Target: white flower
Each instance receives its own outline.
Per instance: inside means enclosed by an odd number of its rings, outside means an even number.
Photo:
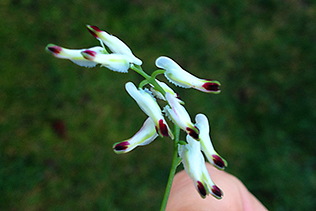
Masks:
[[[131,82],[125,83],[125,87],[127,91],[130,95],[137,103],[142,110],[153,120],[156,126],[156,130],[159,135],[162,136],[170,136],[173,140],[173,135],[168,126],[163,116],[160,108],[153,96],[145,90],[141,89],[137,89],[135,85]]]
[[[117,54],[101,54],[95,51],[90,50],[86,50],[81,52],[82,56],[86,59],[93,62],[101,64],[101,66],[104,66],[111,70],[118,72],[125,73],[127,73],[130,66],[130,64],[127,57],[125,55]]]
[[[126,153],[132,150],[138,146],[143,146],[148,144],[155,140],[158,136],[158,135],[155,128],[155,124],[153,120],[149,117],[148,117],[141,128],[134,136],[127,140],[113,144],[113,148],[116,154],[125,153]]]
[[[182,162],[185,170],[190,177],[193,181],[196,188],[203,199],[210,193],[215,197],[219,199],[221,198],[223,194],[221,190],[214,184],[210,177],[206,167],[204,158],[200,150],[200,142],[193,139],[191,136],[187,135],[187,140],[188,144],[179,146],[179,154],[182,159]]]
[[[180,67],[176,62],[169,58],[164,56],[160,56],[162,57],[157,58],[155,63],[157,67],[164,69],[165,71],[164,75],[170,82],[178,86],[185,88],[193,88],[204,92],[213,93],[218,93],[220,92],[219,88],[220,84],[219,82],[214,80],[200,79],[189,73]]]
[[[80,66],[89,67],[93,67],[97,65],[99,63],[92,61],[90,61],[84,58],[81,53],[83,51],[88,50],[96,52],[98,54],[102,54],[107,55],[104,50],[105,49],[100,46],[93,47],[86,49],[69,49],[65,48],[52,44],[48,44],[46,48],[46,50],[53,54],[55,57],[63,59],[68,59],[76,64]]]
[[[126,44],[116,37],[107,33],[107,32],[101,30],[97,27],[95,26],[87,25],[87,28],[92,35],[103,42],[113,53],[125,55],[127,58],[128,56],[128,61],[137,65],[142,65],[142,61],[133,55],[132,51],[130,49]]]
[[[223,170],[226,166],[227,168],[227,161],[218,154],[215,150],[212,144],[209,134],[209,123],[207,117],[203,114],[197,114],[195,118],[196,122],[195,126],[199,129],[200,133],[201,150],[202,150],[206,157],[209,162],[217,168],[221,170]]]
[[[191,121],[190,117],[188,113],[185,109],[179,102],[176,97],[168,92],[167,92],[165,96],[169,105],[165,106],[164,110],[167,115],[168,113],[168,115],[172,121],[188,134],[198,141],[199,138],[199,132],[198,128],[195,127]]]

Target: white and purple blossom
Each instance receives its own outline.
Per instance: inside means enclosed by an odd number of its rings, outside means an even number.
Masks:
[[[126,153],[132,150],[138,146],[143,146],[148,144],[155,140],[158,136],[158,135],[155,128],[155,124],[153,120],[149,117],[148,117],[141,128],[134,136],[127,140],[120,142],[114,144],[113,147],[115,153],[120,154],[122,153]]]
[[[106,32],[101,30],[97,27],[95,26],[87,25],[87,28],[92,35],[102,42],[114,53],[124,55],[127,57],[129,62],[138,65],[142,65],[142,61],[133,55],[133,54],[129,47],[122,41],[118,38],[114,36],[109,34]]]
[[[188,134],[198,141],[199,138],[199,132],[198,128],[194,126],[188,113],[186,110],[180,103],[175,96],[167,92],[165,96],[169,105],[165,106],[164,111],[172,121]]]
[[[226,166],[227,168],[227,161],[218,154],[215,150],[212,144],[209,133],[209,123],[207,117],[203,114],[197,114],[195,118],[196,122],[195,127],[199,128],[200,134],[201,149],[203,152],[208,161],[217,168],[221,170],[223,170]]]
[[[212,93],[218,93],[220,92],[219,88],[220,84],[219,82],[214,80],[200,79],[186,71],[177,64],[176,62],[169,58],[164,56],[160,56],[162,57],[157,58],[155,63],[157,67],[164,69],[165,71],[164,75],[169,81],[177,86],[179,86],[185,88],[193,88],[199,90],[203,92]]]
[[[209,193],[218,199],[221,199],[223,194],[219,187],[217,187],[211,179],[206,167],[204,158],[200,150],[200,142],[192,138],[191,136],[187,135],[187,144],[183,145],[179,145],[179,149],[178,151],[179,155],[182,159],[182,163],[186,172],[190,177],[193,181],[196,188],[201,197],[205,198]]]
[[[125,84],[126,91],[130,94],[130,95],[137,103],[142,110],[155,122],[157,133],[161,136],[169,137],[173,138],[173,135],[169,127],[162,114],[162,112],[159,106],[153,96],[147,91],[143,89],[137,89],[135,85],[131,82],[129,82]]]

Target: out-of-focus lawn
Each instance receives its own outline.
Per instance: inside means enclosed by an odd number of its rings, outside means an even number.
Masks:
[[[216,149],[229,163],[227,171],[239,177],[269,210],[316,210],[316,161],[315,154],[316,120],[315,75],[316,63],[316,4],[309,0],[285,1],[270,0],[266,1],[207,1],[199,0],[147,1],[143,0],[125,1],[65,1],[57,0],[35,1],[1,0],[0,5],[0,136],[0,210],[159,210],[169,170],[173,145],[169,139],[158,139],[148,146],[139,148],[125,155],[116,155],[112,150],[113,143],[129,138],[140,128],[146,117],[124,89],[124,84],[128,81],[138,83],[143,79],[131,70],[128,74],[115,73],[105,68],[84,69],[65,60],[57,60],[43,50],[49,42],[70,48],[81,48],[99,45],[98,41],[85,29],[85,24],[92,24],[117,36],[130,46],[136,56],[143,59],[143,69],[149,73],[155,71],[154,60],[161,55],[166,55],[174,59],[184,68],[199,77],[220,80],[223,92],[219,95],[211,95],[192,90],[185,90],[172,86],[179,93],[192,117],[201,112],[209,117],[212,128],[212,139]]]

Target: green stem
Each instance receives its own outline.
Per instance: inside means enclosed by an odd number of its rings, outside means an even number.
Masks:
[[[178,156],[178,144],[179,140],[180,128],[179,127],[175,125],[175,132],[174,149],[173,154],[172,163],[171,167],[167,184],[165,191],[164,197],[162,202],[160,211],[165,211],[167,204],[171,188],[173,180],[177,167],[179,163],[180,159]]]
[[[140,88],[144,89],[142,88],[149,83],[148,80],[144,79],[146,80],[144,80],[139,84],[139,88]]]
[[[165,72],[165,70],[160,69],[155,71],[154,71],[151,77],[154,79],[155,79],[157,75],[162,74],[166,73]]]
[[[142,66],[135,65],[133,64],[130,68],[144,77],[148,82],[154,86],[154,88],[165,96],[165,92],[166,93],[163,89],[157,82],[154,77],[153,77],[149,75],[145,72],[143,70],[141,67]]]
[[[151,78],[152,77],[145,72],[143,70],[141,67],[142,66],[132,64],[130,68],[141,75],[147,80],[150,80]]]

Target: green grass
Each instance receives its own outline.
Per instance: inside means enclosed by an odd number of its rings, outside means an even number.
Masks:
[[[192,117],[201,112],[206,114],[211,120],[213,145],[229,164],[227,171],[239,177],[251,191],[271,210],[315,210],[316,178],[315,138],[316,114],[315,86],[316,52],[316,4],[311,1],[242,1],[238,0],[230,1],[175,0],[171,1],[51,1],[15,1],[5,0],[0,2],[0,44],[1,48],[0,95],[0,210],[159,210],[171,162],[172,144],[169,139],[158,139],[148,146],[139,148],[126,155],[116,155],[112,150],[113,143],[129,138],[140,128],[146,117],[123,87],[128,80],[138,83],[143,79],[131,70],[128,74],[115,73],[105,68],[84,69],[68,61],[56,59],[44,51],[48,42],[71,48],[80,48],[98,45],[98,41],[85,29],[85,24],[92,24],[117,36],[130,46],[136,56],[142,59],[144,70],[151,74],[155,69],[154,62],[159,55],[166,55],[174,59],[184,68],[199,77],[220,80],[223,92],[217,96],[173,87],[179,93]]]

